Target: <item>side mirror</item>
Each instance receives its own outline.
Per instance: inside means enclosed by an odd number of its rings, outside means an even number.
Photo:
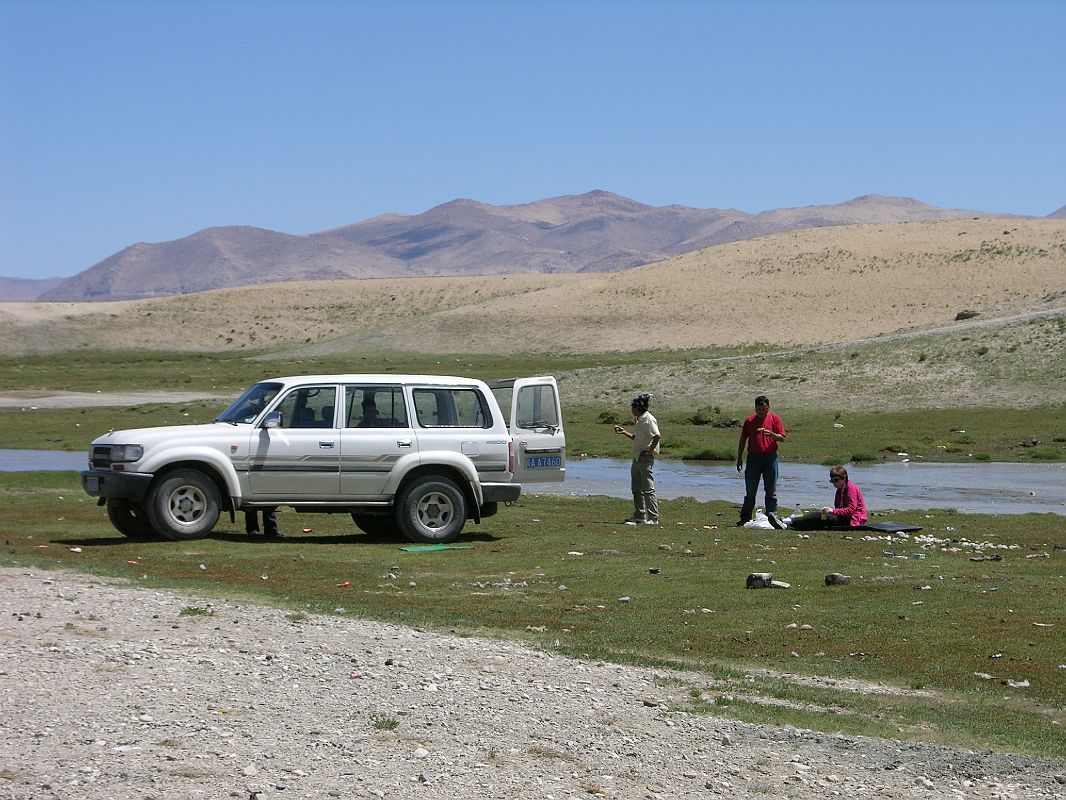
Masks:
[[[268,429],[275,428],[279,428],[282,426],[283,418],[281,411],[271,411],[263,418],[262,427]]]

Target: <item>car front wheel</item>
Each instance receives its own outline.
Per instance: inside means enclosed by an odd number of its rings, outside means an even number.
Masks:
[[[218,490],[213,481],[201,472],[187,469],[173,472],[158,482],[150,492],[146,509],[153,528],[161,535],[172,540],[186,540],[206,537],[216,524],[220,511],[220,498]]]
[[[400,530],[409,541],[417,543],[446,543],[456,540],[466,521],[465,499],[461,490],[453,481],[446,477],[427,476],[415,480],[404,492],[396,510],[396,521]]]
[[[143,507],[128,500],[119,498],[112,498],[107,500],[106,507],[109,520],[115,529],[127,537],[136,538],[155,538],[157,535]]]

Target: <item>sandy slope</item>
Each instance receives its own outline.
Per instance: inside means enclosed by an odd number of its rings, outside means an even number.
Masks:
[[[91,347],[207,350],[297,346],[306,350],[355,351],[388,347],[424,352],[602,352],[657,348],[677,349],[758,342],[793,346],[837,342],[948,323],[962,309],[973,309],[985,316],[1066,307],[1066,220],[976,220],[883,224],[814,229],[717,246],[644,267],[612,274],[400,279],[279,284],[141,301],[98,303],[0,303],[0,340],[6,353],[50,352]]]

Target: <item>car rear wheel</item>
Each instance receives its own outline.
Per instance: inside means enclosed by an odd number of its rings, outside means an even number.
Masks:
[[[400,530],[409,541],[417,543],[447,543],[456,539],[466,522],[465,498],[458,486],[447,477],[427,476],[417,479],[408,486],[396,508],[396,521]]]
[[[166,538],[173,540],[186,540],[206,537],[216,524],[220,511],[220,499],[218,489],[212,480],[199,471],[186,469],[173,472],[162,479],[150,491],[146,510],[153,528]]]
[[[109,520],[115,529],[127,537],[136,538],[154,538],[158,536],[151,523],[144,508],[126,499],[112,498],[107,500],[106,507]]]

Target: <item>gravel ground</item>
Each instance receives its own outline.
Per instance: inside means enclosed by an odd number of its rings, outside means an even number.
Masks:
[[[0,798],[346,798],[821,798],[833,796],[891,798],[1066,798],[1066,765],[1047,761],[784,728],[762,727],[668,710],[689,703],[688,686],[708,683],[704,676],[567,659],[506,642],[439,634],[347,618],[310,616],[223,599],[160,591],[69,573],[0,568]]]

